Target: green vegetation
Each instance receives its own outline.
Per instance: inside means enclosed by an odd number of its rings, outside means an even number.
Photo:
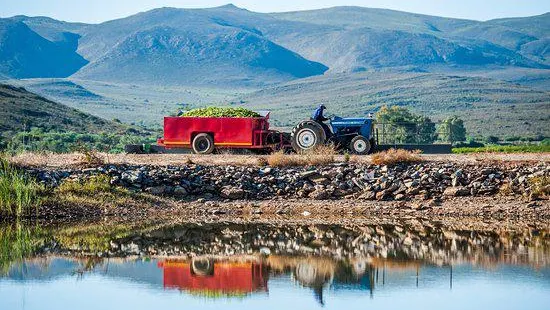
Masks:
[[[464,121],[456,116],[452,116],[442,121],[439,127],[439,133],[441,140],[452,142],[460,142],[466,140],[466,130],[464,126]]]
[[[488,152],[503,153],[533,153],[550,152],[550,145],[546,145],[540,144],[541,145],[529,144],[522,145],[491,145],[480,147],[463,147],[453,148],[452,152],[456,154],[475,153],[484,153]]]
[[[7,274],[12,263],[16,261],[20,261],[32,254],[44,243],[44,238],[41,229],[37,227],[30,227],[19,223],[11,225],[0,225],[0,275]]]
[[[84,145],[89,149],[112,152],[122,152],[125,144],[139,144],[154,141],[151,131],[102,119],[52,101],[29,92],[22,88],[0,84],[0,129],[0,149],[11,153],[28,151],[70,152],[80,148]]]
[[[43,203],[61,206],[74,206],[94,208],[97,207],[122,207],[131,205],[138,199],[145,199],[143,195],[133,193],[126,189],[119,187],[112,186],[110,183],[110,177],[106,175],[97,175],[84,180],[77,181],[67,180],[48,194]]]
[[[0,214],[18,217],[29,213],[33,208],[37,208],[40,203],[40,194],[42,187],[32,179],[27,176],[21,171],[10,165],[6,159],[0,157]]]
[[[128,144],[135,144],[152,143],[156,140],[151,136],[142,136],[140,133],[130,130],[124,134],[114,133],[101,133],[97,134],[89,133],[79,133],[71,131],[67,132],[45,132],[38,128],[34,128],[28,132],[21,132],[14,135],[5,145],[5,151],[12,153],[17,153],[27,151],[66,153],[76,151],[81,151],[83,147],[89,150],[105,151],[112,153],[119,153],[124,151],[124,146]]]
[[[250,110],[241,107],[237,108],[227,107],[207,107],[205,108],[200,108],[187,111],[181,116],[186,117],[260,117],[260,114]]]
[[[414,114],[406,108],[397,106],[383,106],[376,115],[376,121],[380,136],[380,144],[407,143],[432,143],[437,139],[435,123],[429,118]]]

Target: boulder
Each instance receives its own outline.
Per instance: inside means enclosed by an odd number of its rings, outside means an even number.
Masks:
[[[246,192],[242,189],[234,187],[225,187],[221,189],[220,195],[221,197],[229,199],[233,199],[233,200],[237,199],[241,199],[244,197],[245,193]]]
[[[467,196],[470,194],[470,190],[469,189],[465,187],[460,186],[458,187],[450,187],[446,188],[443,194],[445,196],[450,197]]]
[[[309,196],[311,198],[317,200],[324,200],[330,197],[330,195],[328,191],[323,189],[316,189],[316,190],[310,193]]]

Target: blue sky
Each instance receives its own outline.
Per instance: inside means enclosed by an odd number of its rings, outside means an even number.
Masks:
[[[226,4],[230,2],[240,7],[259,12],[276,12],[313,9],[344,5],[384,8],[440,16],[481,20],[486,20],[495,18],[538,15],[550,11],[550,0],[308,0],[274,0],[270,1],[236,0],[98,0],[0,0],[0,17],[7,17],[15,15],[47,16],[62,20],[95,23],[128,16],[140,12],[164,6],[186,8],[193,8],[212,7]]]

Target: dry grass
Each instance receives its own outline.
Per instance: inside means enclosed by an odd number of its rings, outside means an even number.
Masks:
[[[91,166],[100,166],[105,164],[105,161],[102,155],[97,152],[98,151],[92,150],[88,150],[86,149],[81,151],[81,154],[80,163],[84,165]]]
[[[541,176],[539,177],[535,177],[528,180],[531,190],[532,195],[536,196],[537,197],[546,197],[550,196],[550,177],[546,176]]]
[[[410,151],[399,149],[393,149],[393,148],[386,151],[379,152],[372,155],[371,158],[372,163],[376,165],[386,165],[390,166],[395,165],[401,163],[415,163],[423,161],[420,155],[420,151]]]
[[[337,151],[333,145],[328,145],[324,146],[320,146],[312,150],[298,155],[294,154],[286,154],[282,151],[275,152],[267,157],[267,165],[275,167],[302,166],[314,166],[325,165],[330,164],[335,162],[335,156],[337,155]]]

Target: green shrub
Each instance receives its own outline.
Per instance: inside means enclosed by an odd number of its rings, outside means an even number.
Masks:
[[[40,196],[41,186],[35,181],[27,176],[21,171],[11,166],[5,158],[0,157],[0,213],[10,216],[14,216],[18,217],[28,213],[33,208],[37,208],[40,202]]]
[[[484,153],[488,152],[505,153],[535,153],[550,152],[550,145],[490,145],[492,146],[478,147],[463,147],[453,148],[452,152],[456,154],[471,153]]]

